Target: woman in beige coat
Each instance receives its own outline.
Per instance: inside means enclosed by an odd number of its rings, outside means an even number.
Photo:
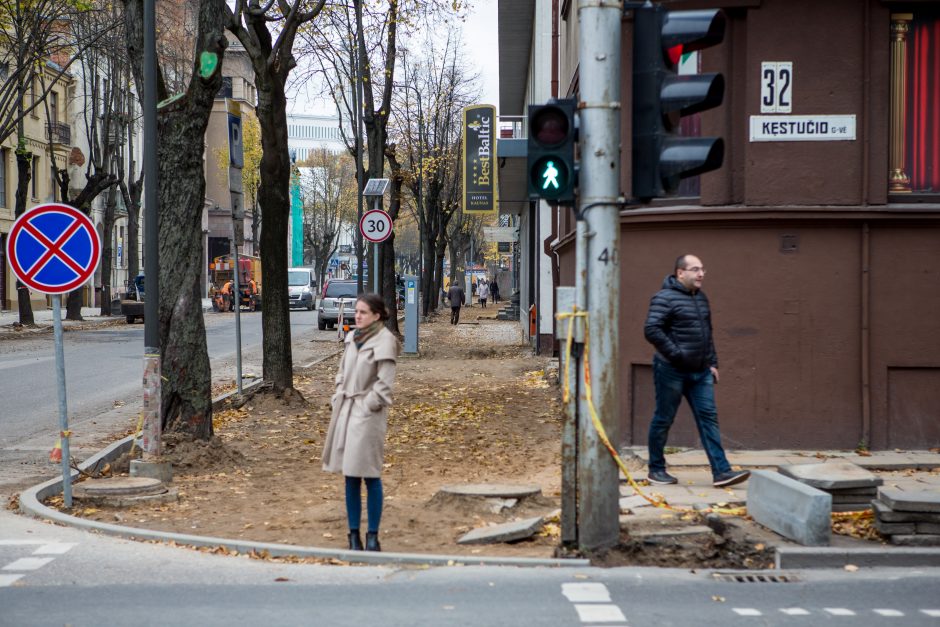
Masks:
[[[390,316],[381,296],[369,293],[361,295],[356,302],[355,313],[356,331],[346,336],[345,347],[336,378],[336,391],[332,398],[332,415],[324,446],[323,469],[328,472],[342,473],[345,477],[349,548],[353,550],[363,550],[359,529],[361,522],[361,481],[365,479],[367,490],[367,515],[368,525],[365,550],[380,551],[378,533],[382,510],[382,485],[380,477],[383,464],[388,408],[391,404],[399,345],[397,338],[383,325]]]

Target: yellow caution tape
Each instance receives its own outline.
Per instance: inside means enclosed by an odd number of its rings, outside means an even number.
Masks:
[[[711,508],[704,510],[694,510],[670,505],[662,495],[650,496],[644,493],[631,474],[617,451],[612,445],[600,420],[593,402],[589,355],[589,327],[586,323],[588,312],[574,306],[571,312],[556,313],[556,318],[560,320],[568,319],[568,329],[566,341],[565,356],[566,369],[569,368],[575,318],[584,318],[584,353],[583,357],[585,389],[585,393],[592,422],[601,440],[626,478],[628,483],[637,495],[641,496],[653,506],[677,512],[717,513],[729,515],[741,516],[746,515],[746,508]],[[565,383],[563,389],[563,402],[567,404],[570,398],[570,386],[566,370]]]

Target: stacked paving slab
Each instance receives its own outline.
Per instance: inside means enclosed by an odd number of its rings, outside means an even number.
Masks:
[[[875,513],[875,526],[882,535],[888,536],[893,544],[908,546],[940,546],[940,492],[932,491],[908,492],[897,489],[884,488],[879,491],[878,498],[872,502]]]
[[[832,496],[832,512],[862,511],[872,509],[872,502],[878,495],[878,487],[883,484],[883,480],[869,471],[855,464],[848,462],[828,462],[824,463],[783,465],[777,469],[781,474],[828,493]]]

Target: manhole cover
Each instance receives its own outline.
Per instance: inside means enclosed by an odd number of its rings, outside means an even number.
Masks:
[[[77,497],[138,496],[160,494],[166,491],[166,487],[158,479],[143,477],[122,477],[118,478],[98,479],[87,480],[74,486],[73,495]]]

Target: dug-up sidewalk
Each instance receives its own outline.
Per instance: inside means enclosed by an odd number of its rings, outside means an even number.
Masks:
[[[885,490],[928,501],[930,510],[925,519],[940,519],[940,454],[936,451],[838,451],[764,450],[760,451],[729,451],[728,456],[734,468],[760,472],[772,477],[779,477],[778,469],[788,474],[792,468],[812,469],[813,476],[832,477],[835,483],[858,467],[857,476],[873,477],[880,486],[871,490]],[[777,568],[844,566],[940,566],[940,546],[899,546],[892,543],[891,538],[878,532],[876,518],[869,504],[872,496],[856,498],[866,503],[864,507],[840,508],[859,511],[839,513],[839,506],[833,500],[832,534],[824,546],[807,546],[776,533],[755,522],[749,512],[743,517],[724,517],[737,526],[756,543],[765,543],[775,547]],[[668,471],[679,480],[676,484],[648,486],[640,479],[645,479],[648,454],[646,447],[635,446],[621,451],[644,495],[662,499],[678,511],[725,512],[747,507],[749,490],[753,484],[767,486],[754,479],[728,488],[714,488],[706,456],[701,449],[678,450],[666,455]],[[627,484],[625,476],[621,475],[621,511],[628,514],[621,519],[627,528],[633,527],[637,534],[657,536],[656,526],[666,526],[656,522],[668,508],[655,508]],[[781,514],[791,524],[800,522],[804,512],[785,512]],[[940,531],[940,525],[928,524],[932,532]]]

